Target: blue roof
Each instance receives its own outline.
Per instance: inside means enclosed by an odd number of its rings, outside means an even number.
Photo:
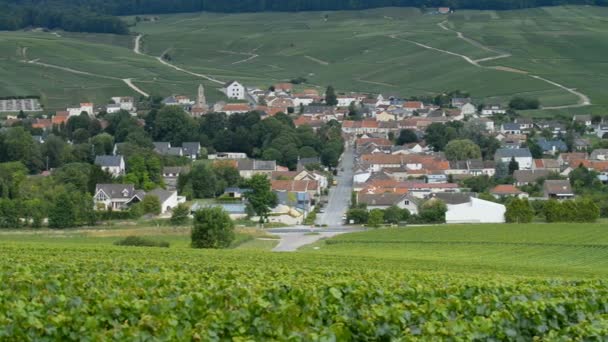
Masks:
[[[225,211],[230,214],[246,214],[246,205],[243,203],[197,203],[192,206],[191,211],[197,211],[206,208],[214,208],[218,207],[223,209]]]
[[[542,138],[537,141],[537,144],[541,147],[543,151],[550,151],[554,150],[559,151],[566,151],[568,150],[567,146],[564,141],[558,140],[547,140],[543,138]]]

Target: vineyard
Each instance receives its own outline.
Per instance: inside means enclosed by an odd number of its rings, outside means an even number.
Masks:
[[[76,246],[59,243],[26,243],[0,244],[0,339],[17,341],[36,340],[237,340],[424,340],[531,340],[535,337],[545,340],[600,340],[608,335],[608,282],[592,278],[549,280],[544,277],[499,275],[495,274],[410,271],[399,259],[302,253],[276,254],[265,252],[222,251],[108,246]]]

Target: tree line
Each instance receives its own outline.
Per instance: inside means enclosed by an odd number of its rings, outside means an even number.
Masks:
[[[52,29],[59,28],[68,31],[98,32],[124,34],[128,33],[128,26],[116,16],[143,14],[154,14],[204,11],[230,13],[274,11],[286,12],[309,11],[357,10],[385,7],[410,7],[429,8],[445,6],[457,9],[504,10],[571,4],[608,6],[608,0],[475,0],[258,0],[236,1],[211,0],[81,0],[76,2],[68,0],[0,0],[0,30],[15,30],[30,26],[44,27]]]

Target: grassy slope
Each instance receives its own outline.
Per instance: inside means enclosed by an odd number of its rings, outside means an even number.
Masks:
[[[530,224],[528,225],[491,225],[420,227],[371,231],[341,236],[317,244],[318,250],[306,249],[318,253],[337,255],[353,255],[400,260],[414,269],[439,270],[462,272],[494,271],[502,273],[538,275],[608,275],[608,232],[605,224]]]

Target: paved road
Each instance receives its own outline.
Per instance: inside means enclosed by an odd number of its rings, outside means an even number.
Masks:
[[[344,231],[340,232],[326,232],[318,233],[315,235],[306,235],[306,233],[274,233],[281,238],[279,244],[272,250],[275,252],[294,252],[299,248],[303,246],[311,244],[323,238],[329,238],[338,235],[346,233],[348,231]]]
[[[344,224],[342,217],[348,209],[353,188],[354,152],[352,146],[347,146],[338,169],[342,169],[345,171],[340,171],[336,177],[338,184],[337,186],[330,189],[328,201],[324,214],[320,214],[316,224],[326,225],[329,227],[338,227]]]

